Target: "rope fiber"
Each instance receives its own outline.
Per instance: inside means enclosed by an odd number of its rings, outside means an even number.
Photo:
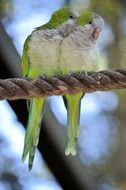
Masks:
[[[121,89],[126,88],[126,70],[124,69],[119,69],[117,70],[107,70],[96,72],[84,72],[72,73],[67,75],[55,76],[51,77],[43,76],[36,78],[20,78],[0,79],[0,100],[7,99],[11,100],[24,99],[29,99],[33,97],[47,96],[58,95],[70,94],[77,93],[81,91],[85,92],[104,91],[106,91],[114,89]]]

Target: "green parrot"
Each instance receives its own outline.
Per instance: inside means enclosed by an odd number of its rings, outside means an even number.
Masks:
[[[62,75],[69,74],[72,72],[89,71],[94,70],[92,71],[98,70],[99,66],[97,58],[97,52],[96,43],[100,33],[103,28],[104,24],[102,17],[94,13],[87,10],[81,10],[77,11],[73,10],[68,7],[64,7],[54,12],[49,22],[37,28],[29,35],[24,44],[22,59],[22,65],[23,77],[29,77],[33,78],[45,75],[49,77],[56,75]],[[24,144],[24,148],[22,158],[23,162],[28,154],[29,157],[29,171],[32,167],[36,148],[38,144],[44,105],[46,97],[42,97],[40,98],[33,98],[30,100],[29,111],[29,115],[27,127],[25,137]],[[80,106],[82,97],[85,95],[81,92],[76,94],[64,95],[63,97],[64,101],[67,111],[67,121],[68,125],[67,140],[65,152],[66,155],[76,155],[76,143],[79,133]]]

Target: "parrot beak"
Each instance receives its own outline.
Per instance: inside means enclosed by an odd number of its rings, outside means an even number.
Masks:
[[[97,40],[101,31],[101,28],[97,27],[96,27],[92,34],[93,39],[96,40]]]

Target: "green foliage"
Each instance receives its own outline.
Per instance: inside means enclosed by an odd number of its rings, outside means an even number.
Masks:
[[[13,10],[13,5],[11,0],[0,0],[0,17],[2,17],[6,15],[8,16]]]

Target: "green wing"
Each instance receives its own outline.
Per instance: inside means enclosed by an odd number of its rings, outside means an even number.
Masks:
[[[24,44],[23,50],[22,61],[22,76],[24,77],[28,77],[30,66],[30,58],[28,54],[29,45],[31,37],[31,36],[32,35],[28,36]],[[30,105],[30,101],[29,100],[25,103],[27,103],[27,109],[29,110]]]
[[[30,58],[28,54],[29,44],[31,39],[31,35],[29,35],[26,40],[24,44],[23,50],[22,61],[22,71],[23,77],[27,77],[29,72],[30,66]]]

